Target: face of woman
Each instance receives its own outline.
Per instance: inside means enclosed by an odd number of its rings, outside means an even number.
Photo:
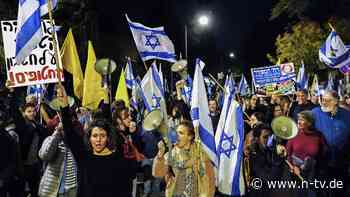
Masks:
[[[308,130],[308,128],[312,125],[310,123],[303,118],[302,117],[298,117],[298,128],[304,130]]]
[[[250,122],[249,123],[251,127],[252,127],[259,122],[258,121],[258,120],[255,115],[251,115],[250,118]]]
[[[191,136],[189,133],[189,129],[186,127],[182,125],[179,125],[177,128],[176,133],[177,131],[177,137],[178,141],[177,146],[181,148],[186,146],[190,144],[194,136]]]
[[[123,123],[125,127],[130,127],[130,124],[132,119],[128,111],[126,110],[125,110],[121,112],[122,123]]]
[[[274,107],[274,114],[273,112],[274,117],[282,116],[283,115],[280,105],[278,105]]]
[[[250,100],[250,103],[252,106],[256,106],[257,102],[257,96],[252,96]]]
[[[94,152],[99,153],[103,151],[106,147],[108,139],[107,133],[106,130],[103,129],[98,127],[96,127],[92,129],[90,139],[90,143]]]

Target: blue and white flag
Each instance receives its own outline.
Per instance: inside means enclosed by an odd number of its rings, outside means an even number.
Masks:
[[[297,88],[300,90],[307,90],[308,88],[308,76],[306,72],[305,71],[304,63],[303,62],[299,70],[297,77],[297,82],[296,80],[297,86]]]
[[[200,59],[198,58],[196,58],[196,66],[198,64],[202,70],[203,70],[206,64]]]
[[[165,90],[164,84],[165,86],[164,81],[162,70],[162,67],[160,63],[159,68],[159,74],[162,85],[164,89]]]
[[[159,74],[155,65],[153,63],[145,75],[141,82],[141,95],[145,106],[147,111],[150,112],[154,110],[160,110],[162,113],[164,121],[165,120],[167,120],[167,115],[165,99],[164,95],[164,91],[160,78]]]
[[[326,90],[335,90],[334,78],[331,72],[329,72],[328,76],[327,87],[326,85]]]
[[[189,76],[191,75],[187,75],[185,80],[185,84],[183,88],[181,90],[181,94],[184,101],[187,105],[190,105],[192,97],[192,93],[193,81],[191,77]]]
[[[16,54],[15,58],[19,65],[28,55],[29,55],[34,48],[36,48],[42,37],[41,22],[41,17],[48,13],[47,0],[19,0],[18,14],[17,19],[17,24],[16,47]],[[52,9],[56,8],[57,0],[52,0]]]
[[[214,82],[208,77],[204,77],[204,81],[207,89],[207,94],[209,99],[213,98],[214,96],[215,86],[215,82]]]
[[[194,77],[192,93],[191,108],[191,116],[194,126],[198,128],[198,136],[201,142],[202,148],[207,154],[210,159],[216,167],[218,162],[217,158],[214,133],[211,119],[209,115],[208,100],[206,96],[206,91],[205,87],[204,80],[200,66],[197,63]]]
[[[167,61],[171,62],[175,62],[176,58],[174,46],[172,42],[166,34],[163,27],[159,27],[153,28],[147,27],[139,23],[133,22],[129,19],[127,15],[126,16],[127,20],[135,42],[137,48],[142,60],[145,61],[152,59],[158,59]]]
[[[346,65],[349,65],[350,61],[350,50],[344,44],[341,39],[334,30],[329,35],[326,41],[321,47],[319,51],[319,57],[320,61],[324,63],[328,66],[332,68],[340,68]]]
[[[227,83],[225,89],[230,91],[225,95],[224,104],[221,113],[220,118],[216,132],[215,137],[216,146],[218,158],[217,175],[218,182],[217,183],[218,189],[221,193],[232,196],[241,196],[245,194],[245,187],[243,171],[243,153],[244,131],[244,127],[243,112],[238,102],[234,100],[234,92],[232,87],[228,87],[230,83]]]
[[[128,58],[125,71],[125,77],[127,88],[132,89],[134,83],[136,82],[133,72],[132,64],[130,58]]]
[[[320,96],[321,94],[320,88],[319,87],[318,78],[316,74],[315,73],[313,80],[310,90],[311,95],[316,96]]]
[[[238,88],[239,93],[241,96],[245,96],[249,94],[249,87],[247,82],[243,74],[242,74],[240,82]]]
[[[46,89],[44,85],[45,84],[35,84],[37,85],[32,85],[27,87],[27,95],[33,95],[37,97],[38,98],[40,98],[42,95],[43,97],[46,91]]]

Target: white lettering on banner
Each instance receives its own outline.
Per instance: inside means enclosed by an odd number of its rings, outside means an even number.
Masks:
[[[14,87],[25,86],[37,84],[54,83],[58,82],[58,77],[61,76],[61,81],[64,81],[63,72],[59,75],[56,67],[57,62],[54,53],[54,48],[52,34],[52,28],[48,20],[42,20],[41,25],[43,32],[43,36],[40,42],[36,48],[32,52],[23,62],[17,63],[15,59],[16,44],[16,40],[17,20],[11,20],[9,21],[1,21],[1,27],[3,38],[5,56],[6,60],[7,76],[8,79],[14,82]],[[57,47],[58,43],[56,39]]]

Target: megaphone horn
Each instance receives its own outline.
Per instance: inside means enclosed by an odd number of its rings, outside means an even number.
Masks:
[[[185,79],[187,74],[187,60],[182,59],[174,63],[171,67],[171,71],[174,72],[178,73],[181,77],[183,79]]]
[[[116,68],[116,64],[112,59],[104,58],[99,60],[98,60],[95,65],[95,68],[96,72],[97,72],[102,75],[106,75],[110,74],[114,72]]]
[[[54,109],[56,111],[60,111],[60,110],[63,106],[63,104],[61,100],[57,98],[55,98],[51,100],[49,104],[50,108]],[[72,107],[74,105],[75,101],[73,97],[69,96],[68,97],[68,102],[70,107]]]
[[[157,109],[152,111],[146,115],[143,121],[143,125],[142,126],[145,131],[153,131],[157,129],[163,136],[166,136],[167,129],[167,125],[160,110]]]
[[[284,116],[280,116],[278,117],[273,119],[271,125],[273,131],[276,136],[281,138],[287,140],[294,138],[297,134],[298,133],[298,129],[296,124],[291,118]]]

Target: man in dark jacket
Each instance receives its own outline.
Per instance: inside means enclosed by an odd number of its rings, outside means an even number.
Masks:
[[[296,103],[294,103],[291,110],[292,112],[291,114],[293,119],[294,119],[296,122],[298,118],[298,114],[303,111],[307,110],[308,111],[312,110],[312,109],[317,106],[315,105],[307,99],[307,90],[299,90],[296,94]]]

